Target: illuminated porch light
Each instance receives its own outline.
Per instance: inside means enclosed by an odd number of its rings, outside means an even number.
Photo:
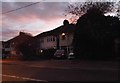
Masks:
[[[65,36],[65,33],[62,33],[62,36]]]
[[[41,54],[43,51],[44,50],[40,50]]]

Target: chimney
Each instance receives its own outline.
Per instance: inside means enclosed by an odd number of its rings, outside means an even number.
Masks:
[[[69,21],[68,20],[64,20],[63,23],[64,26],[69,25]]]
[[[19,35],[24,35],[26,33],[22,32],[19,32]]]

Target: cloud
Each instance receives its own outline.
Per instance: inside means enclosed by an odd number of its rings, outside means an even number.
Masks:
[[[8,29],[3,29],[2,32],[2,40],[7,40],[12,38],[16,36],[16,33],[17,35],[19,31],[17,30],[13,30],[6,28]]]
[[[26,17],[26,18],[28,17],[35,16],[40,19],[43,20],[50,20],[52,18],[57,18],[64,17],[63,12],[64,14],[64,10],[65,8],[67,3],[50,2],[43,2],[36,4],[29,7],[27,7],[23,9],[21,9],[17,11],[12,12],[8,14],[6,14],[6,17],[14,19],[17,19],[21,17]],[[3,3],[3,12],[7,11],[6,12],[10,10],[25,6],[25,5],[30,4],[32,3],[28,2],[16,2],[14,3],[10,2],[9,6],[8,3]]]
[[[65,9],[69,3],[65,2],[40,2],[40,3],[24,8],[19,10],[4,14],[3,15],[2,22],[3,20],[2,27],[3,32],[2,30],[4,37],[4,39],[6,39],[13,36],[14,38],[15,34],[18,35],[17,33],[20,31],[26,31],[30,32],[34,35],[36,35],[44,31],[47,31],[55,28],[58,27],[64,23],[62,23],[63,21],[66,17],[64,15]],[[18,8],[23,7],[32,3],[34,2],[3,2],[2,7],[2,13]],[[8,35],[9,34],[11,35]]]

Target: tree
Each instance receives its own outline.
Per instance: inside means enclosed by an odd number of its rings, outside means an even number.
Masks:
[[[37,58],[35,45],[36,41],[34,38],[29,39],[28,41],[24,42],[18,47],[23,56],[22,55],[22,59],[27,60],[35,60]]]
[[[114,47],[115,43],[114,41],[116,38],[120,38],[119,34],[120,32],[120,22],[118,18],[119,17],[106,16],[103,14],[105,13],[96,8],[89,8],[91,9],[87,10],[87,13],[86,13],[80,17],[77,21],[76,28],[74,34],[74,38],[73,43],[75,56],[78,58],[89,58],[94,59],[92,58],[98,59],[96,58],[100,59],[115,58],[115,51]]]
[[[70,21],[73,21],[71,22],[76,23],[77,19],[81,16],[89,11],[94,10],[92,9],[97,10],[100,12],[102,13],[100,14],[104,14],[108,12],[112,12],[115,11],[114,6],[114,2],[86,2],[82,3],[78,2],[80,3],[76,3],[68,5],[67,9],[65,10],[67,14],[66,16],[70,16],[68,15],[72,16],[70,17]]]
[[[69,5],[67,10],[66,10],[68,14],[70,14],[74,16],[71,18],[75,19],[76,22],[76,28],[74,34],[73,45],[74,51],[76,58],[99,58],[97,59],[104,58],[114,58],[115,56],[114,46],[115,44],[114,40],[117,38],[120,38],[119,34],[120,32],[120,22],[118,18],[119,17],[106,16],[103,14],[110,12],[116,11],[116,10],[114,7],[114,2],[86,2],[83,4],[77,3]],[[76,21],[76,16],[80,18],[77,20]],[[116,9],[118,10],[120,9],[118,8]],[[75,18],[74,17],[75,15]]]
[[[120,0],[117,4],[117,15],[119,18],[120,20]]]

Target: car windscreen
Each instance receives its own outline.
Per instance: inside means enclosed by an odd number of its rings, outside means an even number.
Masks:
[[[64,50],[57,50],[56,53],[59,54],[64,53]]]

